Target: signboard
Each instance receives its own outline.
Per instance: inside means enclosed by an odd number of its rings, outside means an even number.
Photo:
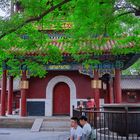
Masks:
[[[80,66],[79,64],[60,64],[58,65],[48,65],[46,66],[46,70],[56,70],[59,71],[57,70],[62,71],[68,71],[75,70],[79,70]]]
[[[93,67],[89,67],[88,69],[86,68],[81,64],[59,64],[55,65],[46,65],[46,70],[51,71],[51,70],[56,71],[75,71],[75,70],[79,71],[79,73],[90,76],[92,79],[93,77]],[[115,68],[119,68],[119,69],[123,68],[124,64],[122,61],[116,60],[118,61],[111,62],[113,61],[104,61],[101,63],[94,66],[94,68],[99,70],[100,76],[104,75],[106,73],[110,73],[108,74],[114,75],[114,70]]]
[[[71,68],[71,66],[69,65],[49,65],[48,68],[50,70],[70,70]]]

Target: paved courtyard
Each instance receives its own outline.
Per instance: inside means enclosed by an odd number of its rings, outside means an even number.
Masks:
[[[48,132],[44,131],[38,132],[31,132],[30,129],[18,129],[4,128],[0,128],[0,140],[12,140],[10,139],[15,140],[67,140],[69,136],[69,133],[67,132]]]

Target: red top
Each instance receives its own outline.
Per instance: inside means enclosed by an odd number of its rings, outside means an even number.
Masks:
[[[87,108],[93,108],[95,106],[95,102],[94,99],[90,99],[92,100],[87,101]]]

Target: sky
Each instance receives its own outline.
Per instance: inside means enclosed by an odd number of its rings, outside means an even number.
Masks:
[[[0,8],[0,16],[5,16],[5,12],[3,12]]]

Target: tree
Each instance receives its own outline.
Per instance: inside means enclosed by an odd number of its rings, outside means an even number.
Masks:
[[[123,71],[123,75],[140,75],[140,59],[138,60],[131,66],[127,69]]]
[[[44,76],[46,72],[44,69],[44,65],[50,63],[61,63],[63,59],[62,52],[58,47],[50,45],[46,48],[46,44],[50,42],[50,40],[46,34],[44,33],[46,29],[50,29],[53,25],[56,31],[63,30],[62,25],[69,21],[72,26],[71,30],[65,30],[65,36],[70,35],[71,38],[63,39],[58,40],[60,41],[66,41],[71,43],[73,47],[70,48],[64,45],[66,51],[70,53],[77,61],[82,61],[90,65],[94,64],[94,62],[91,58],[91,55],[96,53],[99,54],[103,52],[97,51],[89,45],[86,46],[79,49],[79,45],[82,40],[89,40],[93,43],[99,46],[105,44],[108,37],[112,40],[115,40],[117,45],[112,48],[112,53],[117,54],[122,54],[135,53],[140,51],[139,45],[140,43],[139,39],[140,31],[138,30],[140,26],[140,5],[139,0],[92,0],[94,1],[88,0],[42,0],[38,1],[34,0],[21,0],[19,1],[13,1],[16,7],[18,5],[17,11],[10,16],[9,18],[0,20],[0,45],[1,49],[0,54],[0,58],[2,62],[5,61],[10,68],[11,73],[15,73],[19,69],[18,65],[26,65],[35,76],[39,75]],[[35,51],[41,54],[33,58],[28,57],[24,58],[26,51]],[[127,45],[131,41],[135,47],[131,48],[125,48],[121,49],[117,46],[123,45]],[[79,51],[83,51],[87,53],[83,56],[79,55]],[[6,0],[1,0],[4,8],[4,1],[7,2]],[[38,51],[38,48],[41,48],[41,51]],[[37,71],[36,67],[40,68]],[[89,48],[90,52],[88,50]]]

